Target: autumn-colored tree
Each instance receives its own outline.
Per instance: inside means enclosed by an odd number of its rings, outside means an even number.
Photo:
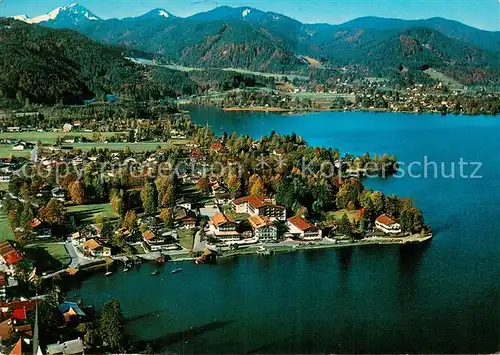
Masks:
[[[137,215],[135,211],[131,210],[126,213],[124,218],[123,225],[127,230],[131,230],[135,227],[137,219]]]
[[[227,180],[227,186],[229,191],[234,194],[239,194],[241,186],[241,182],[237,175],[230,175]]]
[[[250,178],[249,184],[250,188],[250,195],[255,196],[262,197],[266,196],[267,192],[265,186],[265,185],[261,177],[257,175],[252,175]]]
[[[110,203],[112,208],[115,213],[121,217],[123,217],[124,212],[125,212],[124,208],[124,204],[123,199],[119,194],[117,194],[111,198]]]
[[[176,198],[175,197],[175,193],[174,186],[172,185],[170,185],[165,192],[161,201],[161,205],[167,207],[174,207],[175,205]]]
[[[47,204],[39,209],[38,214],[41,219],[46,222],[53,225],[61,225],[65,223],[66,219],[66,209],[63,202],[55,199],[51,199]]]
[[[70,183],[68,187],[69,196],[74,203],[80,205],[85,203],[85,189],[83,183],[79,180]]]
[[[200,192],[204,193],[208,193],[210,190],[210,185],[209,181],[205,178],[200,178],[197,182],[196,187]]]

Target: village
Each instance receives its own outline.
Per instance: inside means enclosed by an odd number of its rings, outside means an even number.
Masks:
[[[115,143],[82,142],[76,147],[63,145],[73,143],[85,128],[65,123],[53,142],[3,137],[2,143],[21,155],[12,155],[1,160],[2,182],[6,184],[2,204],[9,235],[0,245],[0,297],[5,303],[0,330],[0,338],[13,337],[19,340],[16,348],[28,345],[25,340],[34,338],[27,312],[33,312],[35,303],[47,301],[36,298],[36,293],[55,280],[77,279],[94,272],[103,272],[106,278],[117,272],[129,272],[131,265],[145,261],[160,263],[171,261],[190,261],[198,264],[213,263],[218,259],[244,254],[270,255],[281,252],[355,245],[419,243],[432,237],[419,211],[408,201],[363,188],[360,173],[368,162],[390,161],[389,157],[341,157],[337,151],[310,147],[299,137],[274,135],[256,140],[243,136],[215,136],[209,127],[196,126],[184,115],[171,115],[158,122],[147,121],[124,136],[139,137],[149,130],[166,129],[170,138],[150,150],[150,141],[129,142],[122,148],[113,148]],[[60,311],[59,318],[68,324],[85,318],[86,313],[75,300],[67,300],[59,295],[55,303]],[[84,348],[83,333],[72,332],[80,336],[47,346],[47,354],[79,354]],[[335,176],[322,177],[319,173],[319,159],[331,161]],[[315,163],[313,172],[300,171],[300,159],[309,156]],[[7,136],[18,137],[24,133],[22,128],[7,132]],[[16,306],[26,301],[29,306]]]

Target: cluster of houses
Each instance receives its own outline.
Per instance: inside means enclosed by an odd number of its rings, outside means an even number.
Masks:
[[[4,242],[0,243],[0,299],[5,299],[7,295],[7,288],[15,287],[19,285],[16,278],[16,265],[21,263],[26,262],[24,257],[22,253],[9,241]],[[30,278],[34,277],[36,271],[34,269],[29,276]]]
[[[29,300],[16,300],[9,302],[0,301],[0,341],[15,336],[18,340],[9,355],[21,355],[29,353],[33,353],[33,348],[34,332],[32,328],[31,321],[37,306],[44,302],[40,299],[33,299]],[[65,301],[58,306],[59,313],[61,318],[66,325],[76,326],[81,322],[86,322],[89,318],[87,313],[93,311],[89,308],[84,308],[79,303]],[[85,346],[81,338],[78,338],[67,341],[54,343],[47,346],[44,353],[39,348],[36,354],[59,355],[77,355],[84,354],[85,350]]]
[[[242,224],[237,222],[227,213],[219,212],[212,216],[208,226],[209,234],[218,240],[231,244],[235,244],[254,243],[258,242],[265,243],[277,242],[279,237],[278,232],[277,221],[284,223],[288,232],[285,233],[285,238],[293,238],[308,241],[318,240],[322,239],[322,231],[314,224],[300,216],[296,216],[286,219],[286,208],[277,204],[273,199],[261,198],[254,196],[246,196],[232,201],[231,206],[235,213],[249,215],[247,220],[250,230],[246,230]]]

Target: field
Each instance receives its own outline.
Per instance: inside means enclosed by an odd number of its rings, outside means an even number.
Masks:
[[[435,80],[440,81],[447,86],[452,90],[456,91],[460,91],[464,89],[464,85],[460,84],[459,82],[452,78],[432,68],[427,69],[423,72],[430,77]]]
[[[43,244],[33,245],[26,248],[25,247],[25,251],[29,260],[33,260],[36,264],[37,270],[43,272],[52,271],[56,271],[68,266],[71,263],[71,259],[63,243],[49,243],[47,244]]]
[[[86,138],[91,139],[95,133],[99,134],[100,136],[104,136],[109,137],[122,132],[79,132],[77,131],[68,133],[62,132],[40,132],[33,131],[29,132],[0,132],[0,139],[18,139],[33,142],[35,142],[39,140],[43,143],[51,143],[55,142],[57,138],[61,137],[62,138],[69,136],[82,136]]]
[[[232,68],[224,68],[221,70],[228,71],[237,72],[237,73],[253,75],[267,77],[273,77],[279,80],[284,76],[288,78],[288,80],[292,81],[296,78],[303,81],[308,81],[310,77],[305,76],[286,74],[270,73],[251,71],[242,69]],[[199,71],[206,70],[203,68],[190,67],[179,65],[171,64],[163,65],[159,64],[155,64],[150,60],[139,58],[126,58],[137,63],[148,65],[153,65],[184,72]]]
[[[327,219],[330,220],[333,218],[337,221],[340,221],[345,212],[352,223],[358,221],[358,211],[354,210],[355,211],[349,210],[338,210],[340,211],[328,212],[327,215],[328,215]]]
[[[184,248],[189,250],[193,248],[195,230],[185,229],[180,229],[179,231],[178,229],[179,241],[180,245]]]
[[[31,151],[30,150],[20,151],[13,151],[12,149],[12,145],[4,144],[0,144],[0,157],[5,158],[9,157],[11,155],[14,157],[24,157],[29,158],[31,153]]]
[[[0,217],[0,242],[3,242],[7,240],[14,240],[14,236],[11,231],[9,227],[8,222],[7,215],[1,212]]]
[[[114,219],[119,217],[114,213],[109,203],[104,203],[102,204],[86,205],[82,205],[72,206],[68,207],[68,214],[75,217],[75,219],[81,222],[93,222],[96,214],[102,213],[105,218],[109,218]]]

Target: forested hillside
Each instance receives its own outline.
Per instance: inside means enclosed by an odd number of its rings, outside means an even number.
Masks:
[[[0,105],[17,106],[29,103],[44,104],[79,104],[88,99],[103,100],[105,95],[112,93],[124,99],[145,101],[145,100],[201,94],[212,89],[224,91],[242,86],[274,86],[274,79],[217,70],[187,73],[159,67],[151,67],[135,64],[124,58],[124,51],[120,47],[102,45],[74,31],[69,30],[51,29],[37,25],[30,25],[14,20],[0,19]]]

